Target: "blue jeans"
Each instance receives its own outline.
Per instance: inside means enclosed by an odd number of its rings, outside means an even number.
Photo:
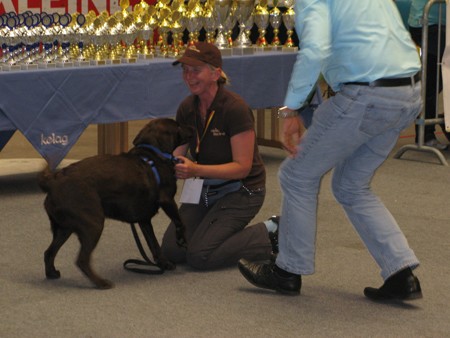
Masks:
[[[335,197],[345,210],[346,214],[373,257],[380,267],[383,280],[407,266],[414,268],[420,264],[414,253],[409,247],[406,239],[392,215],[370,188],[371,180],[377,168],[384,162],[395,145],[401,131],[412,123],[418,115],[422,105],[420,92],[421,88],[420,82],[412,86],[390,87],[375,87],[351,85],[343,85],[340,92],[320,105],[315,112],[312,123],[299,146],[298,157],[286,159],[281,166],[278,174],[283,194],[282,210],[279,231],[279,254],[275,263],[281,268],[292,273],[305,275],[314,273],[314,264],[316,233],[317,202],[320,183],[324,174],[334,168],[332,179],[332,190]]]

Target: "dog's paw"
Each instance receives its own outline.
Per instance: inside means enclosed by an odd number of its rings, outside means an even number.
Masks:
[[[104,279],[98,280],[100,281],[95,282],[96,286],[96,288],[104,290],[110,289],[114,287],[114,285],[111,281]]]
[[[60,272],[58,270],[55,270],[51,271],[46,271],[46,278],[49,279],[59,279],[61,276]]]
[[[176,264],[172,262],[165,259],[160,259],[157,265],[164,271],[165,270],[175,270],[176,266]]]

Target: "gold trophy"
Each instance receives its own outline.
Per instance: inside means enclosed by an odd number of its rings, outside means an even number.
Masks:
[[[190,0],[187,6],[187,10],[185,14],[185,19],[186,27],[189,33],[188,45],[192,45],[199,40],[198,39],[199,33],[203,25],[202,16],[203,10],[198,0]]]
[[[104,39],[105,41],[104,32],[105,18],[101,14],[94,20],[92,29],[93,31],[89,33],[95,51],[94,54],[93,59],[90,60],[90,64],[95,66],[104,65],[106,64],[105,58],[104,47]]]
[[[246,55],[254,53],[254,48],[252,47],[252,43],[249,37],[246,33],[246,23],[249,19],[252,14],[253,8],[254,10],[255,0],[237,0],[236,16],[239,23],[239,32],[238,36],[235,41],[235,45],[233,48],[233,55]]]
[[[282,47],[282,51],[285,52],[297,52],[299,48],[295,47],[295,46],[292,38],[294,26],[295,26],[295,12],[293,8],[292,9],[293,4],[293,0],[289,0],[291,1],[286,1],[286,5],[288,8],[286,12],[282,14],[282,19],[285,26],[287,30],[287,37],[284,46]]]
[[[255,8],[254,21],[258,28],[259,36],[257,42],[257,47],[254,48],[258,52],[270,50],[272,49],[269,47],[265,36],[267,27],[269,26],[269,13],[267,9],[267,0],[261,0]]]
[[[215,17],[216,23],[218,27],[218,30],[215,41],[215,45],[219,48],[223,56],[232,56],[232,51],[230,47],[229,48],[229,43],[226,35],[225,22],[227,18],[230,14],[232,2],[232,0],[215,0],[213,7],[213,13]]]
[[[279,10],[277,6],[278,4],[278,0],[273,0],[273,4],[274,6],[269,12],[269,22],[273,29],[273,38],[271,43],[272,49],[277,50],[281,50],[281,43],[278,35],[279,33],[279,27],[281,26],[282,20],[282,14],[280,10]]]
[[[150,51],[148,47],[148,42],[153,34],[153,28],[149,24],[150,18],[149,11],[149,5],[145,1],[141,0],[142,1],[134,6],[133,13],[135,17],[136,23],[138,29],[136,42],[137,48],[137,59],[143,59],[152,58],[153,56]]]
[[[228,45],[231,49],[232,48],[234,44],[232,37],[233,29],[236,25],[237,23],[236,10],[237,6],[236,1],[232,1],[232,3],[229,15],[225,21],[224,26],[226,34],[226,37],[228,41]]]
[[[134,44],[139,32],[139,24],[136,16],[134,13],[125,18],[123,22],[124,29],[124,33],[122,36],[122,42],[125,47],[122,54],[121,63],[135,63],[137,59],[137,52],[136,47]]]
[[[213,11],[212,5],[210,4],[211,0],[207,0],[204,5],[203,16],[204,24],[204,28],[206,32],[206,41],[209,43],[213,43],[213,45],[215,41],[214,37],[216,28],[216,24],[215,17]]]
[[[160,9],[159,13],[160,17],[159,16],[160,21],[159,22],[158,31],[160,35],[160,43],[159,47],[158,56],[163,57],[168,57],[169,55],[170,47],[168,43],[168,36],[171,29],[171,10],[167,7]]]
[[[88,66],[90,61],[87,61],[84,52],[84,48],[87,40],[86,35],[87,34],[85,28],[87,22],[86,15],[79,13],[73,14],[73,21],[77,24],[74,24],[75,33],[76,39],[76,45],[72,46],[75,53],[74,60],[74,65],[79,66]]]
[[[120,56],[122,55],[122,44],[121,39],[122,37],[121,32],[123,28],[122,24],[118,20],[118,16],[114,15],[108,18],[106,22],[106,30],[104,40],[104,56],[106,64],[121,64]]]
[[[171,25],[172,38],[173,42],[172,43],[172,48],[168,55],[171,57],[177,57],[180,55],[183,48],[183,44],[182,37],[184,29],[184,28],[180,22],[181,16],[182,18],[182,13],[178,11],[173,11],[172,14],[171,18],[172,26]]]
[[[187,9],[185,5],[183,0],[173,0],[171,5],[172,11],[172,31],[173,45],[172,56],[176,57],[181,54],[185,47],[183,40],[183,35],[186,28],[187,28],[186,23],[186,15]]]
[[[171,0],[160,0],[156,3],[155,7],[157,10],[156,14],[158,30],[159,35],[156,47],[156,55],[160,57],[167,57],[169,52],[168,40],[168,36],[171,29],[171,9],[169,8],[169,4]]]

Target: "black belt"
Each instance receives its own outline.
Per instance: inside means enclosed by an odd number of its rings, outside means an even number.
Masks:
[[[393,87],[402,86],[413,85],[417,82],[419,82],[421,78],[421,74],[417,72],[414,76],[403,78],[384,78],[380,79],[370,82],[348,82],[343,84],[346,85],[355,85],[375,87]]]
[[[217,189],[227,185],[230,184],[241,181],[239,180],[230,180],[226,181],[222,183],[214,185],[204,185],[207,186],[211,189]]]

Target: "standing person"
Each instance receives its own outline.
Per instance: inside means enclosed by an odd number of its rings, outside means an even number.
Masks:
[[[428,38],[427,65],[426,95],[425,106],[425,119],[432,119],[436,117],[436,105],[437,93],[441,92],[443,87],[441,75],[438,83],[438,63],[442,58],[445,49],[446,33],[446,6],[442,5],[441,29],[439,33],[439,7],[437,4],[431,7],[428,18]],[[422,48],[422,20],[424,13],[424,9],[429,0],[412,0],[410,12],[408,21],[409,29],[412,38],[417,45]],[[445,150],[448,146],[439,142],[435,135],[435,125],[424,125],[424,145],[434,147],[440,150]],[[446,133],[444,125],[440,126],[450,141],[450,133]],[[418,127],[416,124],[416,143],[418,143]]]
[[[279,226],[279,253],[275,262],[259,263],[241,260],[238,265],[245,278],[256,286],[294,295],[301,293],[301,275],[313,274],[315,270],[316,218],[319,186],[323,175],[333,168],[332,191],[369,251],[381,269],[381,275],[385,282],[380,288],[365,288],[364,295],[375,300],[418,298],[422,296],[419,281],[412,271],[419,262],[392,215],[370,189],[370,183],[377,168],[384,162],[396,143],[401,131],[413,122],[421,109],[420,60],[415,47],[392,0],[347,0],[343,1],[323,0],[297,0],[295,5],[296,17],[296,28],[300,38],[300,46],[285,100],[285,108],[280,109],[279,115],[285,119],[282,128],[284,145],[291,155],[280,166],[279,177],[283,195],[281,220]],[[336,94],[321,104],[315,111],[311,125],[303,136],[299,132],[302,122],[296,115],[296,110],[303,105],[321,72]]]
[[[176,263],[186,262],[194,268],[204,270],[218,268],[236,264],[240,258],[245,257],[249,259],[268,259],[277,247],[275,232],[277,227],[276,218],[251,226],[247,226],[261,208],[265,197],[265,168],[257,147],[253,115],[251,110],[241,97],[225,88],[228,79],[222,69],[222,59],[220,51],[214,45],[204,42],[199,42],[187,48],[183,56],[173,63],[182,65],[183,78],[191,93],[181,104],[177,112],[176,119],[180,124],[192,126],[197,136],[190,143],[175,150],[174,154],[183,161],[175,166],[177,179],[185,179],[182,195],[194,195],[201,200],[197,203],[183,203],[180,207],[180,216],[186,227],[187,250],[176,245],[174,224],[170,224],[163,237],[162,251],[168,259]],[[189,149],[191,158],[184,157]]]

